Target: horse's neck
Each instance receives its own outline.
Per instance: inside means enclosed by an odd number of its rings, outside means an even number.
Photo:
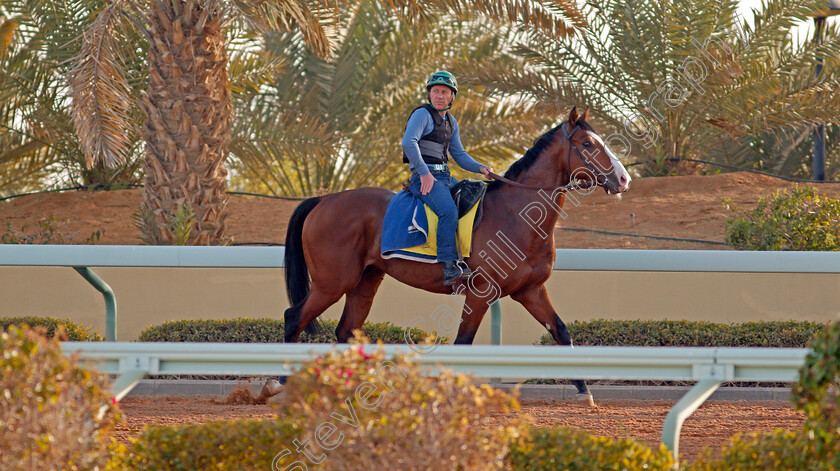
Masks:
[[[563,186],[569,183],[569,173],[566,168],[567,156],[568,149],[562,139],[557,142],[553,143],[543,151],[532,165],[519,176],[518,181],[524,184],[537,186],[554,188]]]
[[[565,199],[563,191],[539,190],[520,188],[506,185],[502,189],[504,194],[500,196],[494,204],[505,205],[509,213],[517,215],[518,219],[517,223],[532,229],[528,231],[532,241],[545,240],[544,236],[549,235],[553,243],[554,228],[561,214],[566,214],[561,210]],[[556,156],[567,150],[561,146],[560,151],[556,148],[546,150],[537,160],[534,164],[520,175],[517,181],[524,184],[548,188],[558,188],[569,184],[569,175],[565,170],[564,161]]]

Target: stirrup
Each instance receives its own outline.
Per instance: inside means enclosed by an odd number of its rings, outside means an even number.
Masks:
[[[468,278],[472,275],[472,271],[466,262],[463,259],[459,259],[455,262],[457,267],[461,270],[461,274],[458,278]]]

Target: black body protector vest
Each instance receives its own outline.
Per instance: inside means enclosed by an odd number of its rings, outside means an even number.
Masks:
[[[442,116],[429,104],[425,104],[414,109],[411,114],[424,107],[431,115],[434,122],[434,129],[428,134],[420,138],[418,144],[423,161],[428,164],[445,164],[449,160],[448,155],[449,146],[453,131],[451,122]],[[409,163],[408,158],[403,151],[403,163]]]

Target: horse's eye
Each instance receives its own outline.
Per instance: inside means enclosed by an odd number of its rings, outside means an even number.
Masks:
[[[591,147],[591,142],[587,141],[586,140],[583,144],[583,146],[589,148],[587,147]]]

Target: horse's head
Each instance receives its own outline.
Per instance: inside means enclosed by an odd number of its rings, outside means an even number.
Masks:
[[[602,139],[586,121],[589,113],[588,109],[580,117],[575,106],[571,111],[568,121],[560,126],[568,148],[565,156],[567,170],[571,179],[575,179],[593,182],[599,186],[603,187],[607,194],[620,194],[628,189],[631,178],[625,168],[615,155],[611,152]]]

